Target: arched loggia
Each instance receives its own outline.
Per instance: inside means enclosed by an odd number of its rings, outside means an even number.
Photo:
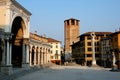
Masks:
[[[23,49],[23,45],[22,47],[23,43],[23,34],[24,36],[23,31],[25,26],[23,25],[25,25],[23,19],[22,18],[18,16],[18,17],[15,18],[12,24],[12,31],[11,31],[13,35],[12,40],[12,63],[13,67],[21,67],[22,65],[22,61]]]

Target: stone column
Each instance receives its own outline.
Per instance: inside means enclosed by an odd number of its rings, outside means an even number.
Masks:
[[[12,63],[8,62],[10,61],[10,56],[9,58],[10,55],[9,50],[10,52],[9,48],[10,50],[10,46],[8,41],[6,41],[7,45],[7,50],[6,48],[7,52],[6,58],[7,60],[6,61],[6,65],[10,65]]]
[[[11,62],[12,56],[12,43],[10,43],[9,49],[10,47],[9,51],[10,55],[9,56],[9,64],[12,65],[12,60]]]
[[[1,64],[3,65],[7,64],[5,62],[5,49],[6,51],[5,42],[3,38],[2,40],[2,46],[1,44],[2,48],[2,53],[1,51],[2,55],[2,60]]]
[[[48,49],[46,49],[46,63],[48,63]]]
[[[43,64],[43,54],[42,49],[40,54],[41,56],[41,64]]]
[[[38,66],[40,66],[40,49],[38,47]]]
[[[29,64],[29,45],[26,45],[26,50],[27,48],[26,53],[26,63]]]
[[[46,64],[46,50],[45,48],[44,55],[44,64]]]
[[[45,50],[43,53],[43,64],[45,64]]]
[[[25,49],[26,51],[25,46],[25,44],[23,42],[22,47],[22,65],[23,63],[22,67],[25,63],[26,53]]]
[[[35,46],[34,53],[34,66],[36,66],[36,48]]]
[[[4,40],[3,38],[2,40],[2,44],[4,44],[0,46],[2,46],[2,50],[1,54],[2,52],[2,57],[1,68],[1,72],[7,74],[11,74],[12,73],[12,69],[11,60],[10,61],[11,57],[11,51],[10,53],[11,49],[10,51],[11,47],[10,48],[11,44],[10,46],[9,36],[8,39],[6,36]],[[3,35],[5,36],[7,35]]]
[[[29,39],[23,39],[22,50],[22,67],[27,68],[29,68],[29,47],[28,43]]]
[[[91,33],[92,43],[92,66],[96,66],[96,62],[95,53],[95,33],[93,32]]]
[[[30,57],[29,55],[30,59],[28,60],[31,60],[29,62],[31,67],[32,65],[32,48],[30,48],[29,53]]]

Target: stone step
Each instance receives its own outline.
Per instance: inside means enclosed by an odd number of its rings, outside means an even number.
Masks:
[[[10,75],[6,75],[2,73],[0,73],[0,80],[12,80],[16,78],[20,77],[33,72],[40,70],[40,68],[35,67],[28,69],[15,69],[14,67],[13,74]]]

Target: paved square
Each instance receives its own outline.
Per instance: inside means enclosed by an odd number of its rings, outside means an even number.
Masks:
[[[120,80],[120,72],[112,72],[108,70],[110,69],[98,68],[83,67],[79,66],[57,66],[55,67],[51,67],[50,69],[46,69],[40,70],[36,72],[26,75],[15,80]]]

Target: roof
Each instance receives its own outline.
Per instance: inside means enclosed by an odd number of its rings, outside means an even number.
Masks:
[[[57,40],[56,40],[52,38],[47,38],[48,40],[48,42],[62,42]]]
[[[45,36],[41,36],[36,33],[34,33],[30,32],[30,35],[34,35],[38,37],[40,37],[46,39],[46,37]]]
[[[68,20],[74,20],[81,21],[79,20],[74,18],[70,18],[64,21],[64,22]]]
[[[111,36],[115,35],[120,33],[120,31],[119,31],[112,33]]]
[[[111,32],[94,32],[96,36],[97,35],[105,35],[103,34],[109,35],[113,33]],[[88,36],[93,32],[87,32],[81,35],[79,36]]]

